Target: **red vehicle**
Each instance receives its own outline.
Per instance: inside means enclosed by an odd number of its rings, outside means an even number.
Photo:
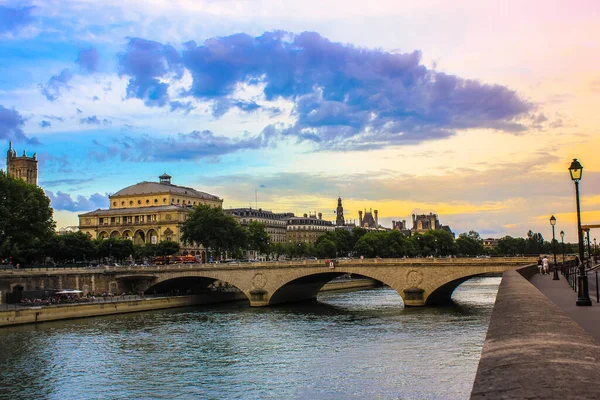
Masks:
[[[187,264],[196,263],[200,263],[197,257],[192,255],[186,255],[184,256],[169,256],[165,257],[159,256],[154,259],[154,264],[158,265],[173,264],[180,264],[184,263]]]

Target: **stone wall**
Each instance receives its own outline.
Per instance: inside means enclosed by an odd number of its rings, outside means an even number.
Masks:
[[[600,391],[600,381],[597,376],[600,369],[600,344],[570,318],[556,305],[531,284],[517,271],[505,271],[500,285],[471,395],[471,399],[550,399],[573,398],[598,399]],[[528,270],[524,271],[525,275],[532,271]]]

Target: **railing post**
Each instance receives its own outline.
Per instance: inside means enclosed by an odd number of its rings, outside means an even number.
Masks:
[[[597,303],[600,303],[600,293],[598,283],[599,283],[598,278],[598,271],[595,271],[596,279],[596,287]]]

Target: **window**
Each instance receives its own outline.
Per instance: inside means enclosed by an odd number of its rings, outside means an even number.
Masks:
[[[130,201],[129,204],[131,206],[133,206],[133,201]]]
[[[158,199],[154,199],[154,203],[157,204],[158,204]]]
[[[117,206],[117,202],[115,202],[117,201],[113,202],[113,206]]]
[[[141,205],[141,200],[138,200],[137,203],[139,205]]]
[[[151,201],[147,199],[146,202],[146,204],[149,204],[150,202]]]
[[[125,204],[125,203],[123,200],[121,203],[121,206],[124,206]]]

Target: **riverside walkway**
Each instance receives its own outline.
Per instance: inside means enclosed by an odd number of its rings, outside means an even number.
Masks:
[[[592,306],[576,306],[577,294],[562,275],[559,280],[553,280],[553,275],[539,275],[536,265],[515,271],[505,271],[499,289],[470,399],[600,399],[600,304],[596,302],[595,271],[588,274]]]

